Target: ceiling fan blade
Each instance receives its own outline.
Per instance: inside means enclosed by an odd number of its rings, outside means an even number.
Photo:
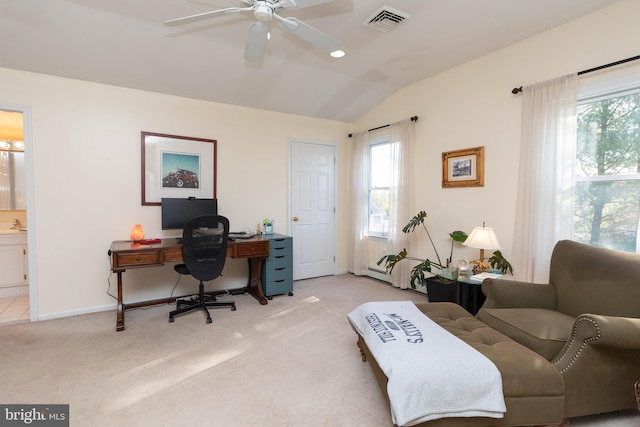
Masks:
[[[246,43],[244,56],[247,61],[259,62],[263,58],[267,42],[268,26],[267,24],[261,21],[257,21],[250,24]]]
[[[281,7],[289,9],[301,9],[321,4],[331,2],[336,0],[280,0],[279,5]]]
[[[253,7],[240,8],[236,7],[230,7],[232,8],[227,8],[198,14],[175,19],[169,20],[164,22],[165,25],[170,26],[176,26],[190,23],[199,21],[213,17],[217,15],[224,15],[237,13],[245,11],[252,11]]]
[[[302,39],[313,45],[330,53],[340,48],[340,42],[331,38],[322,32],[295,18],[291,17],[283,18],[276,14],[274,14],[280,21],[285,29]]]

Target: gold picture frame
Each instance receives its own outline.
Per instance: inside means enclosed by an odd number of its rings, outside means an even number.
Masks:
[[[484,146],[452,151],[442,153],[442,188],[471,187],[480,187],[484,186]]]

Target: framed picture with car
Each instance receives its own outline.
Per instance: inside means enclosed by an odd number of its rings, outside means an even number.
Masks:
[[[216,166],[217,140],[163,134],[143,131],[141,135],[141,179],[142,205],[161,205],[161,198],[216,198]]]

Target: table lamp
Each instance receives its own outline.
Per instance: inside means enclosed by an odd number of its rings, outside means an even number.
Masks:
[[[473,262],[474,266],[474,271],[477,270],[478,272],[489,271],[491,270],[489,264],[484,261],[484,249],[493,250],[499,250],[501,247],[494,232],[493,228],[485,227],[484,221],[482,227],[475,227],[463,243],[464,246],[480,249],[480,255],[479,259]]]
[[[132,241],[137,242],[138,242],[144,238],[144,233],[141,224],[136,224],[132,229],[130,235]]]

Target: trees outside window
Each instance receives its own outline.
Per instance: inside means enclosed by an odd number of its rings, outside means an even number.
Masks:
[[[597,246],[633,252],[640,252],[639,224],[640,218],[640,90],[633,93],[580,103],[577,118],[578,129],[574,218],[573,238],[578,241]]]
[[[369,168],[369,175],[368,236],[386,237],[389,229],[389,207],[391,174],[390,176],[391,146],[389,139],[383,142],[371,143],[370,148],[369,159],[370,163]]]

